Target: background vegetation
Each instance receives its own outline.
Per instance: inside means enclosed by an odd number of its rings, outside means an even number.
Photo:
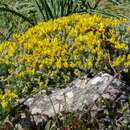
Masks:
[[[83,12],[96,13],[101,14],[108,17],[109,16],[118,17],[120,16],[129,18],[130,7],[130,3],[129,0],[88,0],[90,1],[84,0],[52,0],[47,0],[49,1],[43,0],[21,0],[23,1],[17,0],[1,0],[0,3],[0,41],[6,40],[10,38],[12,33],[21,33],[25,31],[26,29],[35,24],[39,21],[45,21],[51,18],[53,19],[59,17],[66,15],[68,15],[75,12]]]

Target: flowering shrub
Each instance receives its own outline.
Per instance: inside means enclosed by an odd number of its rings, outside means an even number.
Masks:
[[[5,87],[4,92],[0,92],[0,99],[1,105],[3,109],[7,110],[11,109],[9,107],[14,105],[14,101],[16,100],[17,96],[15,93],[15,91],[11,91],[10,89],[6,88]]]
[[[12,110],[16,105],[18,97],[15,90],[7,88],[6,88],[2,91],[0,91],[0,129],[3,128],[4,124],[4,121],[7,116],[8,116],[8,112]]]
[[[126,38],[122,38],[126,33],[130,35],[130,27],[125,19],[121,19],[103,18],[97,15],[81,14],[74,14],[69,16],[56,19],[57,20],[50,20],[47,22],[42,22],[35,26],[31,28],[21,35],[14,35],[14,39],[12,42],[8,41],[0,44],[0,76],[2,84],[5,88],[11,87],[15,89],[18,96],[23,96],[23,94],[28,94],[34,90],[38,90],[48,86],[59,86],[69,82],[73,79],[80,76],[86,72],[90,71],[94,74],[100,71],[106,71],[110,73],[116,73],[119,71],[126,71],[130,63],[130,57],[128,44]],[[125,31],[120,30],[124,26]]]

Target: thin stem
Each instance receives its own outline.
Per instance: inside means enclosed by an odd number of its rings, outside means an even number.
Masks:
[[[51,104],[53,108],[53,109],[56,119],[58,126],[59,128],[60,126],[58,119],[58,116],[55,109],[52,99],[51,99],[50,95],[47,95],[49,98]]]
[[[116,70],[113,66],[110,58],[110,54],[108,53],[107,52],[108,60],[109,64],[114,73],[114,75],[117,75],[117,71]]]

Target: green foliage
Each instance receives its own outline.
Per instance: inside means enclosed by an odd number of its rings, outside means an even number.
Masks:
[[[23,97],[29,94],[33,91],[37,92],[37,91],[48,86],[59,86],[63,83],[63,86],[74,78],[75,78],[89,71],[94,75],[99,71],[103,70],[113,74],[115,74],[122,70],[125,66],[129,66],[130,55],[128,57],[130,46],[130,32],[127,28],[128,23],[126,24],[120,24],[115,28],[107,26],[103,26],[107,24],[105,23],[99,25],[88,27],[88,32],[82,28],[75,30],[78,28],[73,28],[75,23],[71,21],[67,26],[64,26],[66,20],[60,23],[56,30],[52,31],[54,29],[50,19],[54,19],[60,17],[70,15],[76,12],[89,12],[90,14],[95,13],[101,14],[105,17],[111,16],[114,17],[122,17],[129,18],[130,14],[130,0],[109,0],[105,3],[101,0],[41,0],[0,0],[0,40],[3,50],[0,49],[1,54],[0,57],[0,115],[0,124],[1,128],[4,123],[3,119],[7,117],[9,109],[14,107],[17,95],[20,97]],[[72,113],[67,114],[60,117],[58,116],[47,123],[45,130],[57,129],[73,129],[79,130],[88,128],[98,122],[100,123],[94,127],[97,128],[107,127],[111,129],[116,129],[117,125],[114,123],[117,118],[115,112],[111,103],[107,103],[106,107],[104,108],[105,118],[100,120],[94,120],[94,122],[90,122],[90,120],[85,118],[80,118]],[[66,49],[63,43],[68,44],[69,48],[67,55],[69,58],[65,61],[63,57],[58,56],[59,61],[54,60],[50,66],[49,58],[47,59],[47,55],[49,56],[50,52],[54,51],[51,47],[50,51],[48,48],[47,40],[44,41],[46,50],[45,51],[46,54],[42,53],[38,58],[37,55],[44,49],[43,45],[39,47],[35,44],[35,39],[38,44],[42,44],[44,38],[46,39],[50,38],[53,42],[62,42],[63,46],[60,46],[62,44],[55,45],[56,54],[58,54],[58,46],[62,48]],[[87,48],[83,44],[85,43],[84,34],[89,35],[89,38],[94,37],[96,32],[101,33],[101,39],[102,43],[107,43],[107,44],[100,46],[104,48],[99,48],[98,52],[101,52],[99,57],[99,53],[95,53],[95,55],[93,55],[94,48],[91,45],[89,49],[80,48],[83,47]],[[123,129],[124,128],[129,129],[129,124],[130,118],[126,115],[129,115],[129,102],[123,106],[122,105],[120,110],[124,116],[125,120],[119,128]],[[36,31],[31,28],[32,32],[30,31],[25,32],[25,30],[31,26],[36,24],[40,21],[48,21],[49,19],[50,27],[51,31],[49,31],[45,34],[43,33],[44,29],[48,27],[48,24],[44,26],[44,28],[36,26]],[[78,51],[74,55],[70,43],[74,43],[76,37],[80,39],[80,46],[74,48]],[[17,33],[26,32],[23,34],[14,40],[12,37],[13,32]],[[9,39],[15,42],[9,42],[9,47],[7,42],[2,42]],[[83,29],[82,35],[77,35],[80,29]],[[43,60],[48,59],[47,60],[46,63],[41,62],[41,55]],[[105,55],[103,60],[100,59],[100,55],[102,58],[102,53]],[[81,57],[77,61],[72,58],[77,57]],[[59,50],[60,53],[66,51],[64,50]],[[23,61],[19,58],[23,55]],[[35,52],[36,48],[39,49],[37,53]],[[60,39],[56,41],[55,36]],[[30,66],[33,62],[34,68]],[[67,29],[69,30],[69,34],[66,33]],[[23,43],[25,44],[24,48],[21,44]],[[91,41],[93,43],[91,38],[87,42]],[[25,63],[31,59],[31,62]],[[127,46],[128,42],[128,47],[126,50],[125,47]],[[16,44],[17,48],[12,44]],[[15,88],[15,91],[10,89]],[[35,61],[33,57],[37,58]],[[25,39],[22,42],[21,39]],[[15,48],[11,48],[12,45]],[[73,123],[77,122],[77,124],[73,124]],[[62,30],[66,29],[65,32]],[[89,33],[92,31],[94,33]],[[113,31],[115,32],[113,36]],[[30,56],[35,53],[35,55]],[[87,63],[84,61],[87,60]],[[89,111],[87,111],[90,115],[91,118]],[[63,26],[59,26],[63,24]],[[42,28],[41,30],[38,28]],[[103,50],[105,50],[105,54]],[[13,92],[12,94],[10,90]],[[93,117],[91,121],[94,119]]]
[[[15,97],[23,98],[31,93],[39,91],[48,87],[63,87],[74,79],[83,75],[88,72],[90,72],[92,76],[96,74],[101,71],[104,71],[112,74],[116,74],[127,70],[130,64],[130,54],[128,45],[128,41],[130,37],[130,27],[125,19],[115,20],[117,19],[104,18],[100,16],[96,15],[84,14],[75,14],[68,16],[64,17],[53,20],[49,20],[48,22],[41,22],[37,25],[31,28],[21,35],[15,34],[12,42],[8,41],[4,42],[0,44],[0,78],[3,87],[1,87],[2,92],[0,94],[0,103],[5,111],[9,111],[14,105],[17,98]]]
[[[101,14],[106,17],[110,16],[115,17],[120,17],[120,16],[124,17],[124,14],[125,12],[127,17],[128,17],[129,4],[127,3],[130,1],[107,0],[110,1],[108,4],[101,4],[99,3],[102,3],[102,0],[92,0],[94,1],[88,0],[89,1],[83,0],[27,0],[17,1],[13,0],[11,1],[5,0],[7,1],[1,1],[0,4],[0,29],[2,30],[0,36],[0,41],[6,40],[10,38],[11,38],[11,34],[14,32],[16,32],[20,33],[24,31],[29,27],[32,25],[33,25],[40,21],[47,21],[47,20],[56,18],[64,16],[77,12],[83,12],[96,13]],[[118,11],[122,12],[124,13],[120,13],[117,11],[120,10]],[[109,6],[107,7],[106,5],[107,5]],[[118,8],[118,9],[119,10],[115,9]],[[16,27],[17,25],[17,29]]]
[[[82,14],[74,14],[69,16],[60,18],[55,20],[51,20],[47,22],[42,22],[35,26],[31,28],[27,31],[21,35],[15,35],[13,42],[6,41],[0,44],[0,67],[1,71],[0,73],[0,77],[5,86],[12,87],[16,89],[19,96],[23,96],[24,94],[28,94],[32,91],[39,89],[45,88],[48,86],[58,87],[65,84],[82,75],[90,71],[93,76],[100,71],[104,71],[113,74],[119,73],[126,70],[130,63],[129,64],[130,57],[128,45],[128,41],[130,36],[130,31],[125,20],[116,20],[107,18],[107,19],[101,17],[96,15]]]
[[[46,125],[45,128],[45,130],[53,130],[51,129],[57,130],[61,129],[66,130],[86,130],[90,128],[91,129],[99,130],[102,129],[114,129],[118,130],[123,129],[129,130],[130,128],[130,109],[129,111],[130,104],[129,99],[130,99],[129,95],[124,98],[122,97],[117,100],[118,101],[113,102],[109,100],[104,99],[100,102],[95,103],[97,108],[92,110],[90,106],[86,106],[86,109],[85,107],[83,112],[79,111],[76,113],[62,113],[61,112],[62,116],[59,116],[59,119],[57,123],[56,120],[49,120]],[[59,122],[60,126],[57,125]]]
[[[40,21],[47,21],[47,20],[56,18],[68,15],[73,13],[76,12],[86,11],[88,9],[92,8],[89,3],[90,2],[85,3],[85,0],[84,1],[70,0],[26,0],[18,1],[12,0],[14,1],[10,1],[6,0],[8,1],[1,1],[0,4],[0,28],[2,31],[0,35],[0,42],[5,41],[3,40],[8,40],[13,32],[17,32],[20,33],[24,31],[31,25],[33,25]],[[96,2],[94,8],[96,8],[98,4],[98,2]],[[17,29],[16,27],[17,25]]]

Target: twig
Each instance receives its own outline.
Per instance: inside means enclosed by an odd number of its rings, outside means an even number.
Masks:
[[[111,61],[109,51],[107,54],[108,57],[108,61],[110,66],[114,73],[114,75],[117,75],[118,74],[112,64]]]

